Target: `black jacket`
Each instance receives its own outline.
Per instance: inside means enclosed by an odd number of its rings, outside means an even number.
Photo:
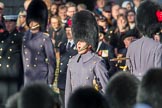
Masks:
[[[4,104],[9,96],[10,96],[17,92],[20,88],[23,83],[23,69],[21,53],[22,37],[23,36],[16,31],[18,30],[16,30],[11,33],[6,32],[0,33],[0,94],[2,97],[2,103],[0,104]]]
[[[58,82],[58,88],[63,89],[65,89],[66,81],[66,76],[67,70],[69,59],[73,56],[77,54],[77,50],[75,49],[75,45],[71,45],[73,46],[68,50],[66,49],[67,43],[68,42],[63,42],[60,46],[60,66],[59,64],[60,70],[59,69],[60,73],[59,71]]]

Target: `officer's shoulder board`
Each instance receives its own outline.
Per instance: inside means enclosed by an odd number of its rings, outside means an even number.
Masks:
[[[49,33],[43,32],[44,35],[48,37],[50,36]]]

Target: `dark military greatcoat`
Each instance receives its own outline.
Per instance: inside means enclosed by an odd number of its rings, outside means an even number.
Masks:
[[[109,60],[116,57],[115,56],[115,55],[111,46],[103,42],[98,42],[101,43],[97,45],[101,45],[97,47],[99,47],[97,52],[99,56],[100,56],[105,60],[106,66],[109,71],[109,75],[110,77],[115,74],[115,73],[117,69],[115,65],[115,62],[111,61]]]
[[[67,47],[67,42],[63,42],[60,46],[60,67],[59,65],[60,69],[60,70],[58,78],[58,88],[63,89],[61,90],[65,90],[66,80],[66,76],[67,70],[69,59],[73,56],[77,54],[77,50],[75,49],[75,45],[74,44],[72,45],[71,46],[68,50]]]
[[[22,37],[23,36],[16,31],[18,30],[16,30],[11,33],[6,32],[0,33],[0,98],[2,98],[2,103],[0,101],[0,104],[4,104],[8,98],[10,96],[17,92],[20,88],[23,83],[23,68],[21,54]]]
[[[53,47],[51,39],[45,33],[41,32],[39,32],[35,34],[33,34],[29,31],[27,31],[24,36],[23,39],[23,50],[22,54],[23,56],[24,74],[24,83],[25,85],[36,82],[41,82],[49,85],[53,83],[54,77],[54,73],[56,65],[56,61],[55,56],[53,49]]]

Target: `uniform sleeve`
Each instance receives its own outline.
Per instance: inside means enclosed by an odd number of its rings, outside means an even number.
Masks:
[[[48,64],[48,84],[52,84],[54,80],[54,74],[56,67],[56,61],[55,54],[53,48],[52,42],[50,38],[47,38],[45,42],[45,49],[46,57],[46,61]]]
[[[65,108],[67,108],[68,101],[72,91],[71,79],[71,75],[70,68],[68,66],[67,72],[66,81],[65,94]],[[69,64],[70,66],[70,63]]]
[[[104,60],[101,60],[99,63],[98,61],[95,67],[95,70],[94,70],[98,79],[99,79],[99,83],[100,83],[102,88],[102,92],[104,92],[104,94],[107,86],[107,85],[109,77],[108,74],[108,69],[107,71],[106,66]]]
[[[155,67],[157,67],[161,68],[162,66],[162,45],[160,44],[157,49],[155,55]]]
[[[128,47],[126,55],[126,58],[130,58],[129,60],[126,60],[126,66],[128,66],[128,69],[132,72],[131,60],[130,56],[130,48]]]

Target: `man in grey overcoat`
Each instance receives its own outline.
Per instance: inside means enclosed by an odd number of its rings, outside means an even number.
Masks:
[[[81,87],[94,87],[101,92],[105,92],[105,90],[108,80],[109,76],[108,75],[108,71],[105,64],[105,61],[96,54],[95,54],[94,50],[95,52],[97,48],[98,38],[98,27],[95,18],[91,12],[87,11],[80,11],[73,16],[72,21],[72,32],[74,40],[74,43],[75,41],[78,52],[78,54],[70,59],[68,65],[66,81],[65,96],[65,108],[66,108],[68,101],[69,98],[73,92],[77,89]],[[94,79],[95,77],[96,79],[96,83],[98,86],[97,88],[95,85],[95,83],[93,83]]]

